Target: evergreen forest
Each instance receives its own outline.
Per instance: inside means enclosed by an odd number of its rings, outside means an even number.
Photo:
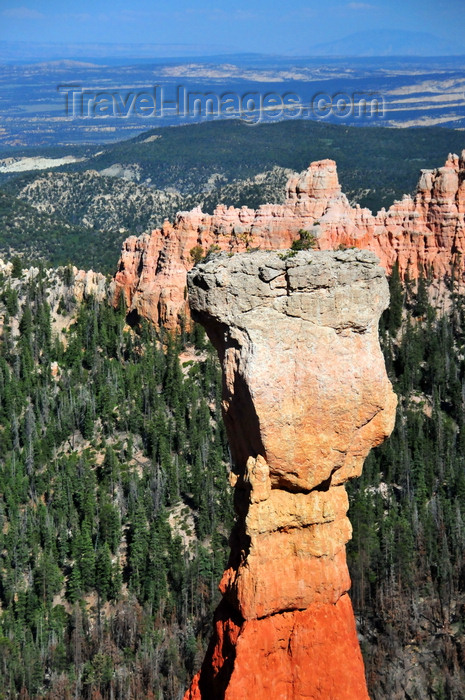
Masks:
[[[172,337],[143,322],[134,329],[127,324],[124,304],[116,308],[89,295],[80,301],[73,294],[73,269],[23,271],[17,266],[0,276],[0,700],[54,700],[180,700],[193,674],[199,668],[211,628],[211,614],[219,599],[217,588],[228,554],[227,540],[234,518],[228,475],[229,453],[220,411],[221,377],[216,355],[199,326]],[[381,320],[380,336],[388,371],[399,398],[396,427],[391,438],[368,456],[362,477],[349,485],[353,538],[348,550],[354,605],[372,699],[461,700],[465,694],[465,299],[451,279],[442,306],[430,303],[434,290],[428,278],[402,284],[395,268],[390,281],[392,304]]]

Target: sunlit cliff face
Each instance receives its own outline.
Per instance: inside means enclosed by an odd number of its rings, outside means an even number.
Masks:
[[[189,321],[189,311],[186,289],[187,272],[194,264],[196,250],[202,255],[211,249],[237,253],[256,248],[263,250],[288,249],[303,230],[311,233],[317,248],[331,250],[351,246],[374,251],[388,274],[397,261],[401,276],[409,275],[410,279],[427,274],[439,279],[454,273],[456,279],[461,280],[465,271],[465,150],[461,157],[450,155],[444,167],[431,171],[423,171],[415,197],[407,196],[375,215],[359,206],[352,207],[339,186],[335,161],[327,160],[312,163],[307,170],[289,179],[284,205],[263,205],[257,210],[219,206],[212,215],[204,214],[198,209],[178,214],[173,225],[166,221],[162,228],[139,238],[131,237],[125,241],[113,287],[114,302],[123,293],[129,311],[171,329]]]

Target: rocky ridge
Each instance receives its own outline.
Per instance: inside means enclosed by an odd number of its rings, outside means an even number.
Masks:
[[[128,309],[170,329],[175,328],[183,317],[188,319],[189,313],[186,295],[186,276],[197,258],[209,251],[224,250],[233,253],[259,248],[263,250],[289,248],[302,229],[310,232],[316,240],[316,247],[323,250],[350,246],[375,251],[388,274],[397,261],[401,275],[416,279],[422,274],[429,274],[436,278],[455,275],[462,281],[465,267],[465,151],[459,156],[450,154],[443,168],[422,171],[415,196],[406,195],[387,210],[383,209],[375,215],[358,205],[352,207],[339,184],[335,162],[331,160],[314,161],[305,172],[288,179],[284,204],[263,205],[256,209],[218,206],[212,215],[203,213],[200,208],[178,213],[173,223],[165,221],[162,227],[140,237],[130,237],[124,243],[113,286],[114,300],[124,293]]]
[[[59,300],[59,296],[65,293],[76,301],[80,302],[92,296],[98,301],[106,299],[108,295],[108,285],[106,277],[102,274],[91,270],[80,270],[74,266],[70,265],[66,267],[46,268],[43,272],[52,290],[48,292],[50,299],[50,303],[54,304]],[[8,278],[10,286],[14,289],[19,289],[26,283],[36,278],[41,270],[37,267],[24,268],[18,276],[13,276],[13,262],[0,260],[0,273],[3,277]]]
[[[345,481],[360,474],[367,452],[390,434],[394,423],[396,400],[387,376],[378,340],[378,319],[390,300],[385,275],[370,251],[348,251],[295,253],[258,252],[230,257],[224,253],[196,266],[188,275],[189,296],[193,317],[203,324],[219,355],[223,372],[223,414],[230,444],[233,465],[230,477],[235,490],[237,523],[231,537],[231,556],[219,588],[224,596],[216,612],[214,633],[203,665],[186,694],[186,700],[278,697],[284,700],[368,700],[363,667],[348,590],[350,583],[344,548],[351,535]]]
[[[50,307],[50,316],[51,326],[54,333],[60,333],[74,322],[77,309],[82,302],[91,298],[99,302],[109,299],[109,286],[107,278],[103,274],[90,270],[84,271],[72,266],[53,268],[46,268],[42,271],[37,267],[24,268],[19,274],[13,275],[13,262],[6,262],[0,258],[0,276],[9,294],[13,293],[21,305],[26,301],[28,294],[28,287],[36,281],[42,279],[45,283],[45,297]],[[11,321],[14,332],[17,333],[19,321],[13,314]],[[4,318],[0,323],[0,329],[3,325]],[[61,340],[65,341],[65,337],[61,336]]]

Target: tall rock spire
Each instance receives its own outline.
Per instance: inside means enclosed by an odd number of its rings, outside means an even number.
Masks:
[[[219,587],[224,597],[215,615],[214,633],[203,665],[186,694],[186,700],[270,700],[368,700],[364,672],[348,590],[350,583],[344,548],[351,535],[344,482],[359,475],[370,448],[385,439],[393,428],[396,400],[387,376],[378,339],[378,319],[388,303],[388,290],[384,272],[372,252],[352,250],[333,252],[222,254],[193,268],[188,277],[190,305],[194,318],[203,324],[219,355],[223,372],[223,412],[233,459],[231,482],[235,488],[236,525],[231,536],[231,556]]]

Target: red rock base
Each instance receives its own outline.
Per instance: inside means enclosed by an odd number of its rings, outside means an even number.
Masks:
[[[201,670],[184,696],[184,700],[289,700],[369,700],[364,674],[364,667],[356,632],[352,606],[348,595],[343,595],[336,604],[314,605],[304,611],[287,612],[256,620],[240,621],[237,614],[223,601],[217,610],[214,635]]]

